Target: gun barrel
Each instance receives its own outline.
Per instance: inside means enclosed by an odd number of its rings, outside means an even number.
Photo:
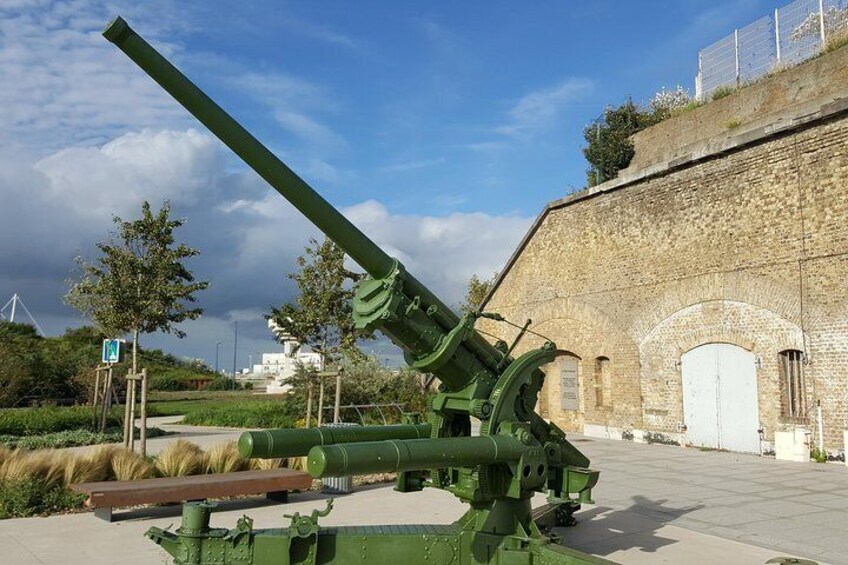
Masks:
[[[141,37],[119,16],[103,32],[104,37],[114,44],[226,145],[324,233],[334,241],[374,279],[383,279],[394,271],[396,262],[287,166]],[[406,273],[404,289],[409,298],[417,298],[423,311],[432,310],[432,318],[446,333],[458,325],[460,319],[451,309],[411,274]],[[495,374],[502,355],[477,332],[472,332],[460,347],[468,350],[485,369]],[[470,376],[449,371],[439,373],[439,377],[453,390],[461,389],[469,383]],[[404,349],[415,349],[414,345],[403,343]],[[467,361],[461,361],[462,365],[469,366]],[[468,369],[469,375],[475,371]]]
[[[154,80],[311,221],[338,244],[374,278],[385,277],[392,269],[393,259],[375,244],[286,165],[134,31],[123,18],[117,17],[103,32],[104,37],[116,45]]]
[[[238,441],[239,454],[245,458],[275,458],[298,457],[307,455],[313,447],[360,442],[429,438],[431,431],[431,424],[405,424],[403,425],[335,427],[326,426],[302,429],[278,429],[243,432]]]
[[[396,440],[317,446],[310,449],[308,457],[308,471],[315,478],[334,477],[385,472],[398,472],[425,469],[483,465],[516,461],[530,448],[512,436],[487,436],[426,439]]]

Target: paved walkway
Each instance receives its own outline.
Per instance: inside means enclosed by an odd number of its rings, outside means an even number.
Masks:
[[[795,463],[726,452],[703,452],[697,449],[586,438],[570,435],[577,446],[592,459],[592,467],[601,470],[601,479],[594,493],[598,506],[583,512],[583,516],[601,517],[609,521],[611,530],[619,529],[615,524],[618,516],[641,516],[690,530],[771,549],[776,552],[806,557],[833,564],[848,564],[848,468],[842,464]]]
[[[117,522],[106,523],[88,513],[40,518],[31,518],[0,521],[0,562],[18,565],[160,565],[170,562],[167,554],[142,535],[150,526],[164,527],[179,523],[179,506],[149,508],[116,514]],[[579,546],[585,551],[602,555],[624,565],[668,563],[742,565],[764,563],[774,552],[704,534],[696,533],[633,513],[609,512],[599,509],[590,509],[581,523],[560,533],[566,537],[568,545]],[[433,488],[419,493],[396,493],[389,485],[361,488],[351,495],[337,497],[333,512],[320,522],[325,525],[348,525],[413,524],[418,523],[449,524],[462,515],[466,507],[451,494]],[[257,499],[228,501],[221,503],[213,516],[212,525],[216,527],[232,527],[244,513],[253,517],[257,528],[281,527],[287,523],[282,514],[295,512],[308,513],[313,509],[325,507],[324,496],[315,492],[292,494],[290,504],[280,505]]]
[[[603,473],[594,494],[598,505],[588,505],[578,515],[579,525],[558,532],[569,546],[625,564],[684,563],[688,565],[719,563],[726,565],[761,563],[774,556],[787,555],[812,558],[824,563],[848,565],[848,470],[844,465],[791,463],[745,455],[570,436],[593,461],[593,466]],[[125,565],[160,565],[168,561],[164,553],[141,534],[152,525],[163,527],[179,521],[179,506],[147,508],[117,515],[119,521],[110,524],[84,514],[0,521],[0,561],[24,565],[104,565],[119,562]],[[464,511],[464,506],[451,495],[431,488],[422,493],[395,494],[390,485],[360,489],[354,494],[338,498],[335,509],[323,524],[450,523]],[[259,499],[225,501],[213,518],[213,525],[232,527],[242,514],[249,513],[260,528],[282,526],[282,513],[307,512],[323,505],[323,495],[312,492],[292,495],[292,503],[282,506]],[[181,434],[150,440],[151,453],[179,436],[207,446],[238,437],[240,430],[183,426],[163,420],[154,423]],[[535,503],[545,503],[540,495]]]
[[[217,444],[232,440],[237,440],[241,433],[246,430],[239,428],[204,427],[184,425],[179,423],[184,416],[164,416],[148,418],[148,427],[158,427],[173,434],[154,438],[147,439],[147,455],[157,455],[167,444],[177,439],[185,439],[194,443],[205,449]],[[72,451],[78,452],[90,449],[94,446],[81,446],[83,447],[66,448]],[[138,439],[135,444],[138,446]]]

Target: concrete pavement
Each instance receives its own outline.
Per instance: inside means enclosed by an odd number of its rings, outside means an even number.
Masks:
[[[664,445],[647,445],[569,435],[571,439],[592,461],[592,467],[601,470],[601,478],[593,496],[599,506],[588,513],[609,511],[641,516],[689,530],[834,564],[848,564],[848,469],[842,464],[796,463],[736,453],[708,451]]]
[[[779,555],[807,557],[835,565],[848,563],[848,470],[844,466],[790,463],[752,456],[657,445],[644,445],[570,435],[573,442],[593,460],[593,467],[601,470],[601,480],[594,494],[597,505],[588,505],[578,515],[579,525],[558,532],[569,546],[625,564],[660,563],[722,563],[727,565],[760,563]],[[0,521],[0,561],[23,565],[104,565],[119,562],[130,565],[167,563],[165,554],[141,535],[151,525],[163,527],[179,521],[179,506],[142,509],[116,515],[120,521],[110,524],[84,514]],[[389,486],[363,487],[354,494],[338,498],[334,512],[321,522],[328,525],[369,524],[451,523],[465,508],[453,495],[432,489],[422,493],[398,494]],[[290,505],[279,505],[259,499],[225,501],[213,518],[213,526],[232,526],[243,513],[253,516],[258,528],[284,526],[283,513],[306,512],[323,505],[323,495],[312,492],[292,495]],[[241,430],[181,426],[172,418],[150,423],[179,433],[148,442],[151,454],[180,436],[207,447],[237,437]],[[545,503],[540,495],[535,502]]]
[[[106,523],[87,513],[70,515],[0,521],[0,546],[3,556],[0,562],[21,565],[159,565],[170,562],[167,554],[142,535],[149,526],[165,527],[179,522],[179,505],[126,512],[118,516],[118,522]],[[694,533],[658,520],[632,513],[590,508],[576,527],[560,531],[568,544],[624,564],[685,563],[692,565],[721,562],[728,565],[764,563],[774,552],[704,534]],[[333,512],[320,523],[327,525],[357,524],[364,525],[429,523],[444,524],[452,522],[462,514],[466,507],[450,494],[433,489],[420,493],[397,494],[388,485],[361,488],[351,495],[338,497]],[[212,526],[233,527],[240,515],[247,514],[254,518],[256,528],[280,527],[288,522],[282,515],[296,511],[304,513],[324,506],[324,497],[317,492],[291,494],[291,503],[284,505],[273,504],[260,499],[224,501],[213,516]]]

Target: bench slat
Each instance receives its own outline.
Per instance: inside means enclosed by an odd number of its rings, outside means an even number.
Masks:
[[[86,483],[71,485],[70,489],[90,496],[86,504],[93,507],[112,507],[206,499],[249,494],[255,494],[293,490],[305,490],[312,486],[312,477],[306,472],[282,468],[278,469],[177,477],[146,479],[135,481],[109,481]]]

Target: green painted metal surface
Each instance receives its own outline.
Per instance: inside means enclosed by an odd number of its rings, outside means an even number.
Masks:
[[[401,425],[350,427],[333,427],[325,426],[303,429],[279,429],[244,432],[239,438],[238,447],[240,455],[245,458],[282,458],[306,456],[313,447],[367,441],[374,441],[398,439],[418,439],[430,437],[432,427],[428,424],[407,424]]]
[[[210,505],[192,503],[184,505],[182,526],[174,533],[151,527],[147,535],[172,555],[177,564],[231,565],[434,563],[521,565],[610,563],[563,546],[547,529],[554,525],[570,525],[581,502],[589,502],[599,473],[588,469],[589,460],[565,438],[565,434],[534,411],[545,376],[540,367],[554,360],[556,348],[550,341],[515,358],[511,355],[525,331],[511,344],[487,342],[473,327],[479,317],[504,322],[498,313],[473,312],[460,317],[376,245],[140,37],[119,17],[106,28],[103,35],[118,47],[370,274],[356,289],[353,318],[358,327],[380,331],[403,349],[408,365],[436,376],[442,382],[422,425],[247,432],[239,441],[241,454],[254,457],[308,456],[309,473],[318,478],[377,472],[398,472],[397,491],[408,492],[430,487],[447,490],[468,504],[470,509],[451,525],[319,527],[318,520],[330,512],[331,506],[307,516],[291,515],[288,528],[254,531],[250,518],[244,518],[232,529],[209,528]],[[536,492],[547,493],[551,509],[544,524],[533,521],[530,500]],[[472,436],[471,417],[481,420],[479,434]]]

